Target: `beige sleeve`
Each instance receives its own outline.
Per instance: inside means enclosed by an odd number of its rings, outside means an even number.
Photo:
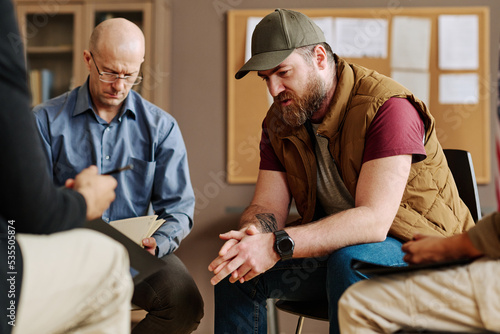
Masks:
[[[493,258],[500,258],[500,212],[495,212],[491,214],[484,217],[472,228],[467,232],[475,248],[482,252],[486,255]]]

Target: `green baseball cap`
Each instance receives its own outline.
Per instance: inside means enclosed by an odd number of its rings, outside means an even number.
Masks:
[[[287,58],[296,48],[309,45],[318,44],[326,41],[324,34],[320,28],[308,17],[300,12],[284,9],[276,9],[274,12],[269,14],[260,21],[253,32],[251,51],[252,56],[235,75],[235,79],[241,79],[250,71],[258,71],[271,69],[277,66]]]

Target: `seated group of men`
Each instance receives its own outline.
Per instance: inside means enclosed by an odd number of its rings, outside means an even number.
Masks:
[[[458,194],[435,130],[435,121],[426,105],[400,84],[374,71],[350,63],[334,54],[315,22],[299,12],[279,8],[262,19],[252,35],[252,56],[235,75],[237,80],[254,70],[265,82],[274,100],[262,124],[261,161],[254,197],[241,217],[238,229],[219,235],[225,243],[207,269],[213,272],[211,282],[215,287],[215,333],[267,333],[266,299],[271,298],[294,300],[328,299],[330,333],[387,333],[410,327],[461,332],[483,330],[500,331],[500,287],[493,281],[500,273],[500,216],[495,212],[476,224]],[[90,75],[82,85],[31,110],[24,59],[11,44],[9,36],[19,33],[10,0],[0,0],[0,92],[2,108],[0,115],[0,154],[6,163],[0,164],[0,245],[9,250],[2,259],[2,291],[12,291],[0,301],[6,316],[0,325],[3,333],[65,332],[94,333],[130,333],[130,302],[149,312],[132,333],[190,333],[197,329],[203,315],[203,301],[197,286],[182,262],[173,253],[192,228],[195,200],[191,183],[185,145],[176,119],[131,89],[142,80],[140,69],[144,60],[145,42],[143,33],[133,22],[120,18],[105,20],[95,28],[82,58]],[[164,268],[134,287],[131,280],[127,253],[121,245],[95,232],[79,229],[85,221],[98,218],[108,221],[145,215],[151,207],[165,222],[153,236],[142,241],[145,250],[165,261]],[[462,258],[480,258],[467,266],[366,279],[350,267],[352,259],[392,266]],[[301,216],[300,222],[287,222],[292,200]],[[103,174],[131,163],[135,169],[110,176]]]

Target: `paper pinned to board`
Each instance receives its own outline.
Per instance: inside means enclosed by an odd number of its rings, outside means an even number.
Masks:
[[[248,17],[247,21],[246,34],[245,58],[245,64],[251,57],[251,47],[252,35],[254,30],[256,26],[263,18],[264,17]]]
[[[353,58],[360,58],[364,57],[377,58],[387,58],[388,54],[388,21],[384,19],[346,18],[336,18],[334,26],[335,31],[333,35],[334,40],[331,45],[334,52],[342,57]]]
[[[431,34],[431,19],[427,18],[397,16],[392,19],[391,50],[391,67],[395,69],[408,70],[415,70],[428,71],[430,58]]]
[[[466,73],[464,74],[443,74],[439,76],[439,103],[444,104],[477,104],[479,101],[479,78],[477,73]]]
[[[440,15],[438,20],[439,68],[445,70],[474,70],[478,69],[479,63],[479,20],[477,15]]]

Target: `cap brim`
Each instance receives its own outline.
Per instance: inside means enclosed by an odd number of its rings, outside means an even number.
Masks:
[[[295,49],[289,49],[283,50],[261,53],[255,55],[246,62],[235,75],[235,79],[240,79],[244,77],[249,71],[262,71],[271,69],[277,66],[283,62]]]

